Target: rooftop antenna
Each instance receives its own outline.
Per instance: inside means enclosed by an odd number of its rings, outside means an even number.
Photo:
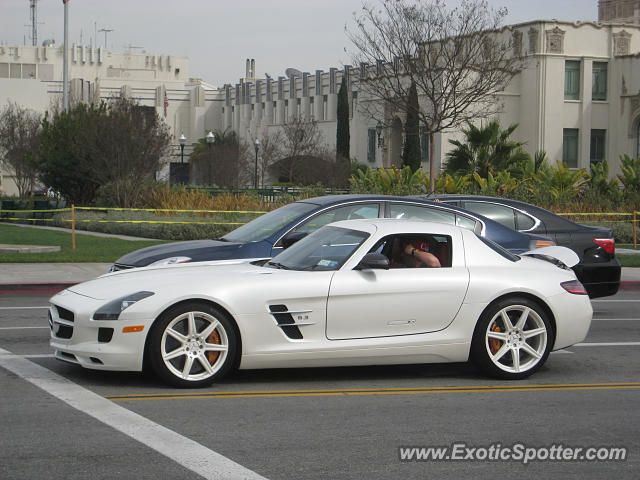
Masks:
[[[129,43],[127,46],[129,54],[131,54],[133,49],[144,49],[145,47],[140,46],[136,46],[132,45]]]
[[[108,29],[102,28],[104,29],[100,29],[99,32],[104,32],[105,41],[104,42],[104,48],[107,49],[107,34],[114,31],[114,29]],[[97,44],[97,39],[96,42]]]
[[[31,27],[31,36],[32,46],[38,46],[38,25],[43,23],[37,21],[37,4],[38,0],[29,0],[30,4],[30,18],[31,22],[30,25],[25,25]]]

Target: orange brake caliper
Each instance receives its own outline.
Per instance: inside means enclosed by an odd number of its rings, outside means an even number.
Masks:
[[[501,341],[497,339],[491,338],[489,340],[489,346],[492,354],[493,354],[497,353],[501,346]],[[490,329],[491,331],[496,332],[500,332],[502,331],[500,327],[494,321],[494,323]]]
[[[214,344],[220,344],[220,338],[217,332],[214,330],[211,334],[207,339],[207,343]],[[212,351],[214,352],[209,352],[207,353],[207,357],[211,365],[212,364],[213,364],[217,359],[220,353],[221,352]]]

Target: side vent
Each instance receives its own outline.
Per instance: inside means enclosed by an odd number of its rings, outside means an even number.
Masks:
[[[277,305],[270,305],[269,308],[279,327],[282,329],[286,336],[292,339],[302,339],[303,336],[299,329],[295,324],[296,323],[291,313],[285,305],[279,304]]]

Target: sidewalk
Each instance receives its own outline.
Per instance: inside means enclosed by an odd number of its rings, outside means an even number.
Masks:
[[[54,293],[74,284],[93,279],[108,272],[111,263],[0,263],[0,294],[23,293]],[[640,290],[640,268],[626,268],[622,269],[622,277],[621,290]]]

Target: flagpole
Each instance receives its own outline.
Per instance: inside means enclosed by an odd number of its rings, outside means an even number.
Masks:
[[[68,92],[69,94],[68,84],[69,80],[68,75],[68,0],[63,0],[64,8],[64,37],[63,60],[63,108],[66,113],[69,109],[69,99]]]

